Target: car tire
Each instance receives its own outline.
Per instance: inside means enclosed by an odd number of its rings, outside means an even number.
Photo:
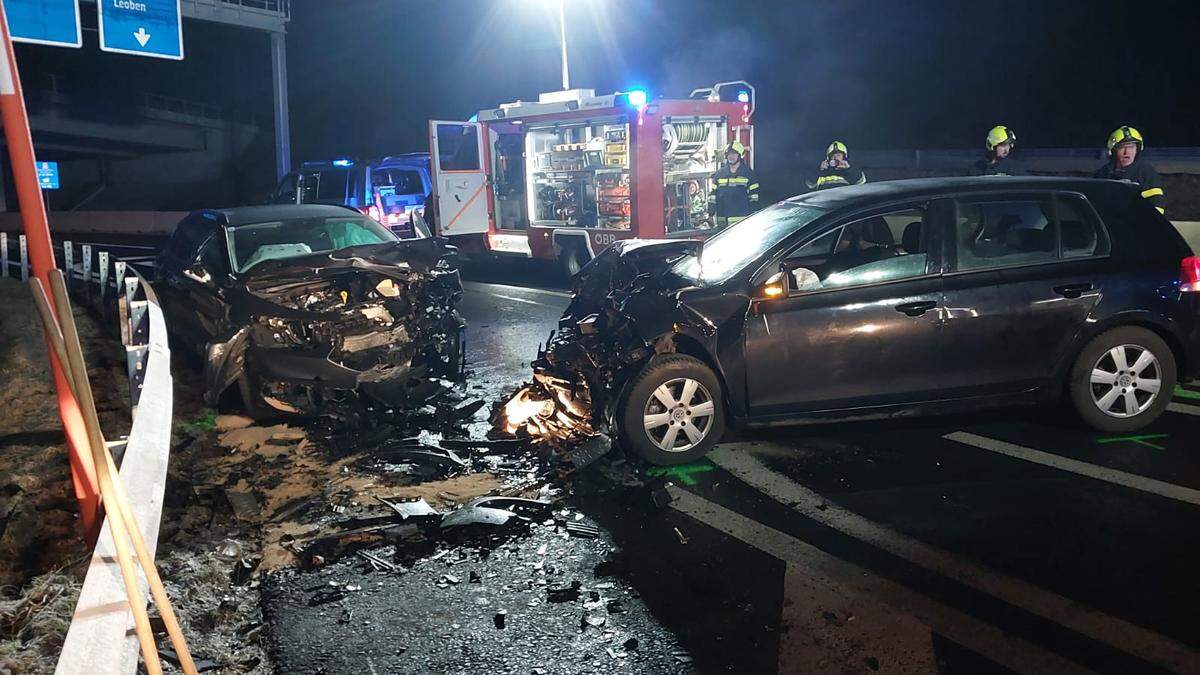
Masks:
[[[1072,367],[1069,378],[1069,396],[1076,411],[1087,425],[1101,432],[1122,434],[1134,432],[1154,422],[1165,410],[1171,399],[1177,377],[1176,362],[1171,349],[1158,335],[1144,328],[1126,326],[1110,330],[1094,338],[1083,348]]]
[[[569,280],[573,279],[588,261],[588,260],[582,248],[576,245],[570,245],[563,249],[559,256],[560,269],[563,275]]]
[[[619,439],[623,446],[631,450],[650,463],[661,466],[684,464],[701,458],[721,439],[726,425],[723,394],[718,378],[705,363],[691,356],[680,354],[655,356],[628,385],[616,411]],[[700,434],[695,437],[689,428]],[[690,400],[682,400],[690,393]]]
[[[247,367],[237,381],[238,391],[241,398],[244,410],[250,418],[258,422],[267,421],[287,416],[286,413],[277,410],[266,402],[261,395],[262,387],[260,379]]]

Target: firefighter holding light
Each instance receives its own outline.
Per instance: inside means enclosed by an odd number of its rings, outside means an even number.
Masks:
[[[759,184],[756,176],[745,160],[746,149],[740,142],[735,141],[726,147],[724,152],[725,164],[716,171],[711,179],[712,184],[708,199],[709,211],[715,221],[714,229],[721,229],[739,222],[759,208]]]
[[[865,174],[861,169],[853,168],[849,161],[848,148],[843,142],[835,140],[827,148],[825,160],[821,162],[816,180],[807,182],[809,188],[819,190],[844,186],[863,184],[867,182]]]
[[[992,128],[988,133],[985,139],[986,156],[973,164],[969,173],[972,176],[1017,176],[1024,175],[1024,171],[1010,156],[1016,141],[1016,133],[1004,125],[999,125]]]
[[[1112,132],[1107,142],[1107,146],[1110,157],[1109,161],[1095,172],[1095,178],[1101,178],[1130,181],[1140,186],[1140,196],[1146,200],[1161,214],[1165,214],[1165,195],[1159,175],[1153,166],[1141,158],[1140,154],[1144,147],[1143,135],[1135,128],[1125,125]]]

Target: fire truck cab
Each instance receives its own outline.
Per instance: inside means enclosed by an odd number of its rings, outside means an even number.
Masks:
[[[736,139],[748,148],[747,160],[752,162],[754,89],[745,82],[728,82],[696,90],[686,99],[650,100],[642,90],[596,96],[592,90],[580,89],[542,94],[537,102],[520,101],[481,111],[469,122],[431,121],[429,128],[437,230],[470,256],[505,255],[558,261],[570,275],[614,241],[627,238],[703,238],[713,228],[707,207],[712,174],[719,168],[724,148]]]

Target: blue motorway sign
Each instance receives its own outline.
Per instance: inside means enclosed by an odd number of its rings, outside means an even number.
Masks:
[[[56,46],[77,47],[82,46],[79,10],[77,0],[5,0],[4,7],[8,22],[10,33],[14,41]]]
[[[104,51],[178,60],[183,60],[183,44],[180,0],[97,0],[99,7],[99,25],[100,47]]]
[[[57,162],[40,162],[35,162],[38,177],[39,187],[44,190],[49,189],[60,189],[58,166]]]

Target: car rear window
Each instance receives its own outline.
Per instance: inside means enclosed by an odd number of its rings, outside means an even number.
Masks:
[[[1057,224],[1053,214],[1053,201],[1048,198],[1040,199],[968,202],[959,204],[956,228],[958,270],[963,271],[1025,265],[1057,260]]]
[[[1080,197],[1072,195],[1060,195],[1057,199],[1057,212],[1061,237],[1062,257],[1066,259],[1108,255],[1111,247],[1109,235],[1087,202]]]

